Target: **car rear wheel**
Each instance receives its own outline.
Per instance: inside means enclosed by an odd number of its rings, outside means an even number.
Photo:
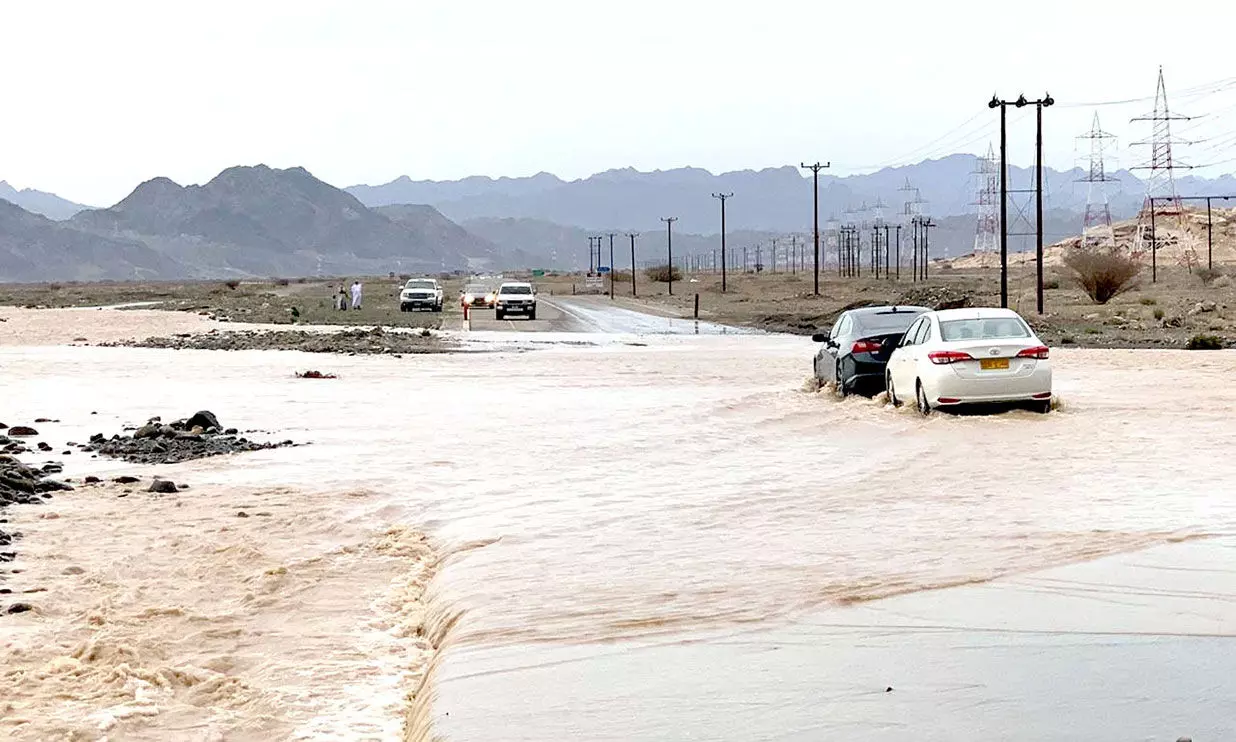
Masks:
[[[1047,414],[1051,412],[1052,406],[1052,401],[1050,398],[1045,400],[1037,400],[1032,403],[1032,410],[1041,414]]]
[[[495,319],[498,320],[503,320],[505,316],[504,312],[501,310],[496,310],[495,315]]]
[[[916,384],[916,394],[917,408],[920,414],[924,416],[930,415],[932,410],[920,380]]]
[[[901,407],[901,402],[897,398],[891,374],[886,374],[886,389],[890,403],[895,407]]]
[[[834,393],[838,399],[844,399],[847,395],[847,389],[842,374],[842,370],[840,362],[839,360],[835,367],[835,374]]]
[[[528,320],[536,320],[536,311],[537,310],[533,309],[529,312],[528,316]]]

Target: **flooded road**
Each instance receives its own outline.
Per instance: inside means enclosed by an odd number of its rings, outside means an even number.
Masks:
[[[876,401],[817,394],[804,385],[814,345],[804,337],[641,335],[637,344],[576,335],[594,345],[541,345],[535,352],[349,358],[291,353],[0,346],[4,423],[40,417],[65,421],[44,432],[56,445],[155,416],[211,409],[226,423],[313,444],[155,469],[66,458],[66,476],[109,470],[159,472],[195,489],[182,494],[279,490],[289,513],[303,497],[308,518],[362,552],[393,528],[423,531],[442,560],[424,598],[429,626],[453,625],[429,669],[430,687],[399,711],[411,719],[407,738],[473,740],[1174,739],[1184,733],[1221,738],[1235,712],[1230,679],[1236,626],[1229,537],[1236,533],[1235,465],[1227,454],[1236,356],[1227,352],[1054,351],[1061,411],[922,419]],[[35,508],[10,509],[25,537],[7,585],[50,593],[40,613],[0,618],[6,669],[39,656],[34,643],[81,641],[94,598],[140,611],[168,597],[149,596],[142,572],[87,566],[85,578],[37,566],[66,517],[40,526]],[[298,738],[390,738],[391,702],[364,708],[322,686],[289,698],[277,671],[218,665],[224,678],[269,691],[261,708],[229,708],[227,730],[258,722]],[[365,640],[363,631],[322,631],[327,609],[313,600],[228,630],[248,631],[277,615],[283,636],[319,636],[321,658],[348,654],[352,663],[330,665],[382,688],[405,682],[408,665],[385,666],[393,645]],[[111,740],[220,730],[219,712],[181,699],[111,726]],[[37,728],[82,730],[82,739],[99,739],[97,709],[65,713],[56,700],[64,689],[14,683],[25,719],[55,716],[58,727],[0,728],[29,740]],[[387,620],[376,601],[380,582],[407,578],[388,563],[346,567],[368,575],[353,592],[343,583],[324,583],[359,627]],[[248,531],[253,549],[311,548],[294,524]],[[205,662],[204,651],[151,636],[169,664]],[[175,512],[127,510],[134,534],[176,519]],[[112,576],[98,596],[81,596],[80,581],[98,571]],[[272,660],[310,676],[319,670],[312,655]],[[193,503],[197,517],[235,518],[235,507]],[[306,367],[340,375],[337,381],[301,382],[292,373]],[[139,536],[109,545],[133,560],[147,545]],[[353,719],[353,737],[325,724],[315,732],[313,719]]]

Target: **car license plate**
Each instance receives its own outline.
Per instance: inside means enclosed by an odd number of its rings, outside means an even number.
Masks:
[[[1005,370],[1009,369],[1009,358],[996,358],[994,359],[981,359],[980,364],[981,370]]]

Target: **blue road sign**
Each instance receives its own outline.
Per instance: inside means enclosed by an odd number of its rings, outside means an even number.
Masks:
[[[609,273],[610,271],[610,267],[606,266],[599,266],[598,271],[599,273],[604,274]]]

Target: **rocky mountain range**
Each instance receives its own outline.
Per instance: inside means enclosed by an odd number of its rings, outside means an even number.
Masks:
[[[694,167],[642,173],[633,169],[612,170],[570,182],[545,173],[525,178],[468,178],[456,181],[414,181],[406,177],[378,186],[354,186],[347,189],[366,204],[419,203],[433,205],[446,216],[472,229],[485,228],[485,237],[500,244],[509,241],[493,220],[533,220],[589,230],[656,230],[661,216],[679,216],[676,228],[685,233],[709,234],[718,232],[719,206],[712,192],[734,193],[727,205],[728,228],[787,234],[810,232],[812,215],[811,174],[790,166],[714,174]],[[979,188],[978,157],[958,154],[906,166],[886,168],[870,174],[836,176],[823,169],[820,175],[820,226],[831,217],[860,222],[880,214],[892,222],[905,213],[908,202],[921,198],[923,212],[939,220],[968,216],[973,222]],[[1049,238],[1062,239],[1080,231],[1087,193],[1081,169],[1059,171],[1047,168],[1044,174],[1045,209],[1057,216],[1044,222]],[[1114,219],[1134,215],[1144,199],[1144,184],[1135,174],[1121,170],[1107,187]],[[1180,193],[1236,193],[1236,179],[1229,175],[1211,180],[1189,177],[1179,179]],[[1032,169],[1011,167],[1009,189],[1026,189],[1032,185]],[[1029,194],[1010,195],[1010,225],[1033,201]],[[502,222],[518,229],[519,221]]]
[[[181,186],[164,177],[140,184],[130,195],[111,208],[83,210],[59,224],[6,203],[0,211],[0,280],[71,280],[97,278],[127,279],[376,274],[391,272],[436,272],[502,262],[492,245],[448,221],[430,206],[394,207],[383,213],[365,206],[353,196],[314,177],[301,167],[279,170],[261,166],[229,168],[204,185]]]
[[[0,200],[6,201],[32,213],[41,215],[53,220],[60,221],[65,220],[88,207],[64,199],[54,194],[27,188],[18,190],[5,181],[0,180]]]

